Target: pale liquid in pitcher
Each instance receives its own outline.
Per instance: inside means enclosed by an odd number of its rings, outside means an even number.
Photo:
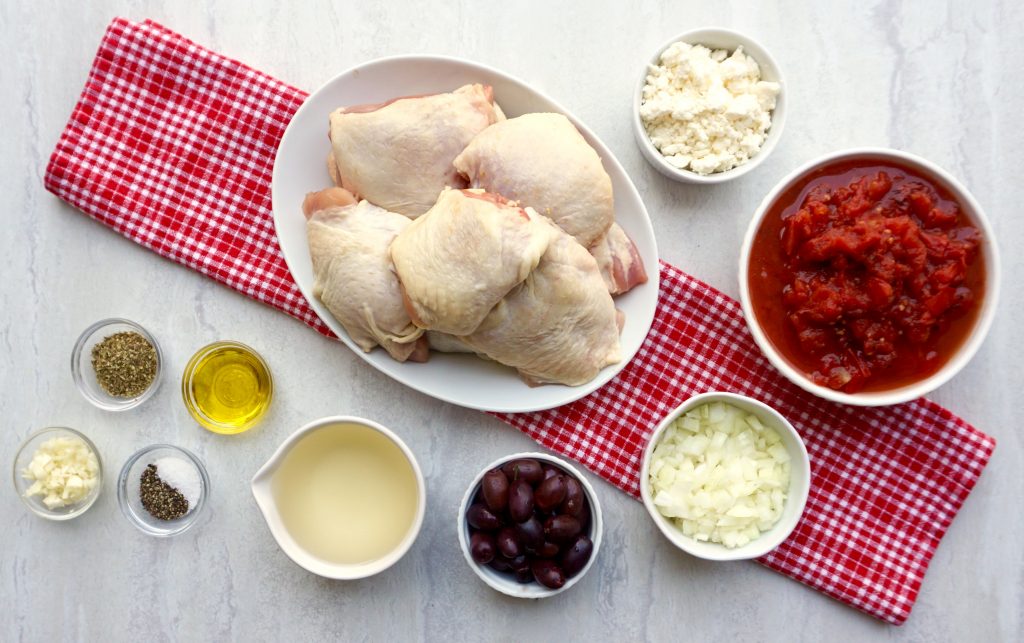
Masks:
[[[332,563],[357,564],[376,560],[395,550],[412,528],[418,509],[418,485],[412,465],[400,448],[386,436],[370,428],[354,424],[339,424],[318,429],[300,440],[287,454],[272,481],[273,494],[285,527],[298,544],[311,554]]]

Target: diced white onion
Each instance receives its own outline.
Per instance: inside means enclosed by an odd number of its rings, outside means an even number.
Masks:
[[[758,417],[726,403],[714,402],[694,408],[673,422],[664,432],[652,455],[648,483],[657,510],[677,525],[683,534],[696,540],[720,543],[729,548],[741,547],[772,527],[781,517],[789,485],[789,455],[777,432],[760,421]]]

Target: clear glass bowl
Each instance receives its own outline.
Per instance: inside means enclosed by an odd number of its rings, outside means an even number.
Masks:
[[[206,469],[202,462],[188,450],[167,444],[155,444],[142,449],[131,456],[122,467],[118,481],[118,502],[123,513],[139,530],[147,534],[159,537],[167,537],[179,534],[190,528],[202,514],[210,488],[210,483]],[[189,510],[184,516],[171,520],[161,520],[151,515],[142,504],[139,491],[141,477],[147,466],[164,457],[176,458],[194,466],[200,481],[199,497],[190,505]]]
[[[151,397],[159,386],[162,374],[163,356],[159,345],[154,337],[140,325],[127,319],[112,318],[98,321],[86,329],[78,339],[74,347],[71,359],[71,367],[73,378],[78,389],[86,399],[99,408],[110,411],[121,411],[136,407]],[[97,381],[91,358],[93,347],[107,337],[121,332],[135,332],[144,337],[155,349],[157,357],[156,374],[153,381],[147,389],[136,397],[118,397],[108,394]]]
[[[49,427],[35,431],[28,436],[18,449],[13,464],[13,479],[16,492],[29,509],[43,518],[60,521],[72,519],[84,513],[94,504],[101,492],[103,480],[102,460],[96,447],[85,435],[73,429],[65,427]],[[81,501],[67,506],[51,509],[44,504],[42,496],[25,496],[26,492],[33,482],[22,477],[21,473],[31,462],[37,450],[44,441],[57,437],[73,437],[82,440],[96,457],[99,467],[97,483],[88,496]]]
[[[258,424],[266,413],[273,399],[274,389],[273,378],[268,364],[257,351],[245,344],[233,341],[217,341],[201,348],[191,357],[183,372],[181,393],[185,406],[195,421],[211,432],[223,435],[233,435],[243,433]],[[251,359],[252,363],[247,366],[255,373],[259,372],[266,380],[266,401],[257,409],[232,423],[219,421],[204,412],[202,404],[196,394],[196,378],[207,359],[219,354],[234,353]]]

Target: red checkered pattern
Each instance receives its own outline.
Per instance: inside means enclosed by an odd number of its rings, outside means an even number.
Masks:
[[[662,261],[659,305],[651,330],[635,359],[614,379],[595,393],[567,406],[539,413],[498,415],[545,446],[575,459],[635,497],[639,497],[639,468],[647,436],[664,416],[692,395],[709,391],[729,391],[754,397],[780,410],[802,435],[810,458],[813,479],[804,515],[791,537],[759,562],[885,621],[900,625],[909,615],[925,572],[939,542],[983,470],[995,446],[994,440],[938,405],[924,399],[886,408],[861,408],[832,404],[803,391],[782,377],[765,359],[749,334],[738,302]]]
[[[659,305],[651,332],[634,360],[605,387],[571,405],[540,413],[498,416],[545,446],[574,459],[635,497],[639,491],[638,471],[645,439],[654,425],[676,405],[696,393],[719,389],[750,395],[782,410],[803,436],[812,462],[812,485],[806,511],[793,536],[759,562],[889,623],[900,624],[908,617],[934,550],[989,460],[995,441],[934,403],[922,400],[883,409],[860,409],[826,403],[788,383],[766,362],[749,335],[737,302],[663,262]],[[45,179],[47,190],[143,246],[294,316],[323,333],[331,334],[302,299],[280,253],[272,224],[270,186],[274,153],[289,120],[307,94],[207,49],[151,22],[136,24],[118,18],[111,24],[102,42],[83,94],[50,160]]]

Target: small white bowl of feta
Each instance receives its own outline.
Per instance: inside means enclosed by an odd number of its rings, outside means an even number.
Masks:
[[[794,530],[804,510],[809,491],[810,467],[805,445],[796,430],[781,414],[758,400],[732,393],[711,392],[693,396],[662,419],[649,439],[641,464],[640,485],[643,503],[660,531],[678,548],[701,559],[719,561],[752,559],[766,554],[783,542]]]
[[[660,173],[676,181],[703,184],[724,182],[748,173],[767,158],[781,137],[785,121],[785,89],[781,70],[767,50],[753,39],[732,30],[717,28],[704,28],[683,33],[663,44],[647,62],[634,93],[633,128],[635,137],[643,155]]]

